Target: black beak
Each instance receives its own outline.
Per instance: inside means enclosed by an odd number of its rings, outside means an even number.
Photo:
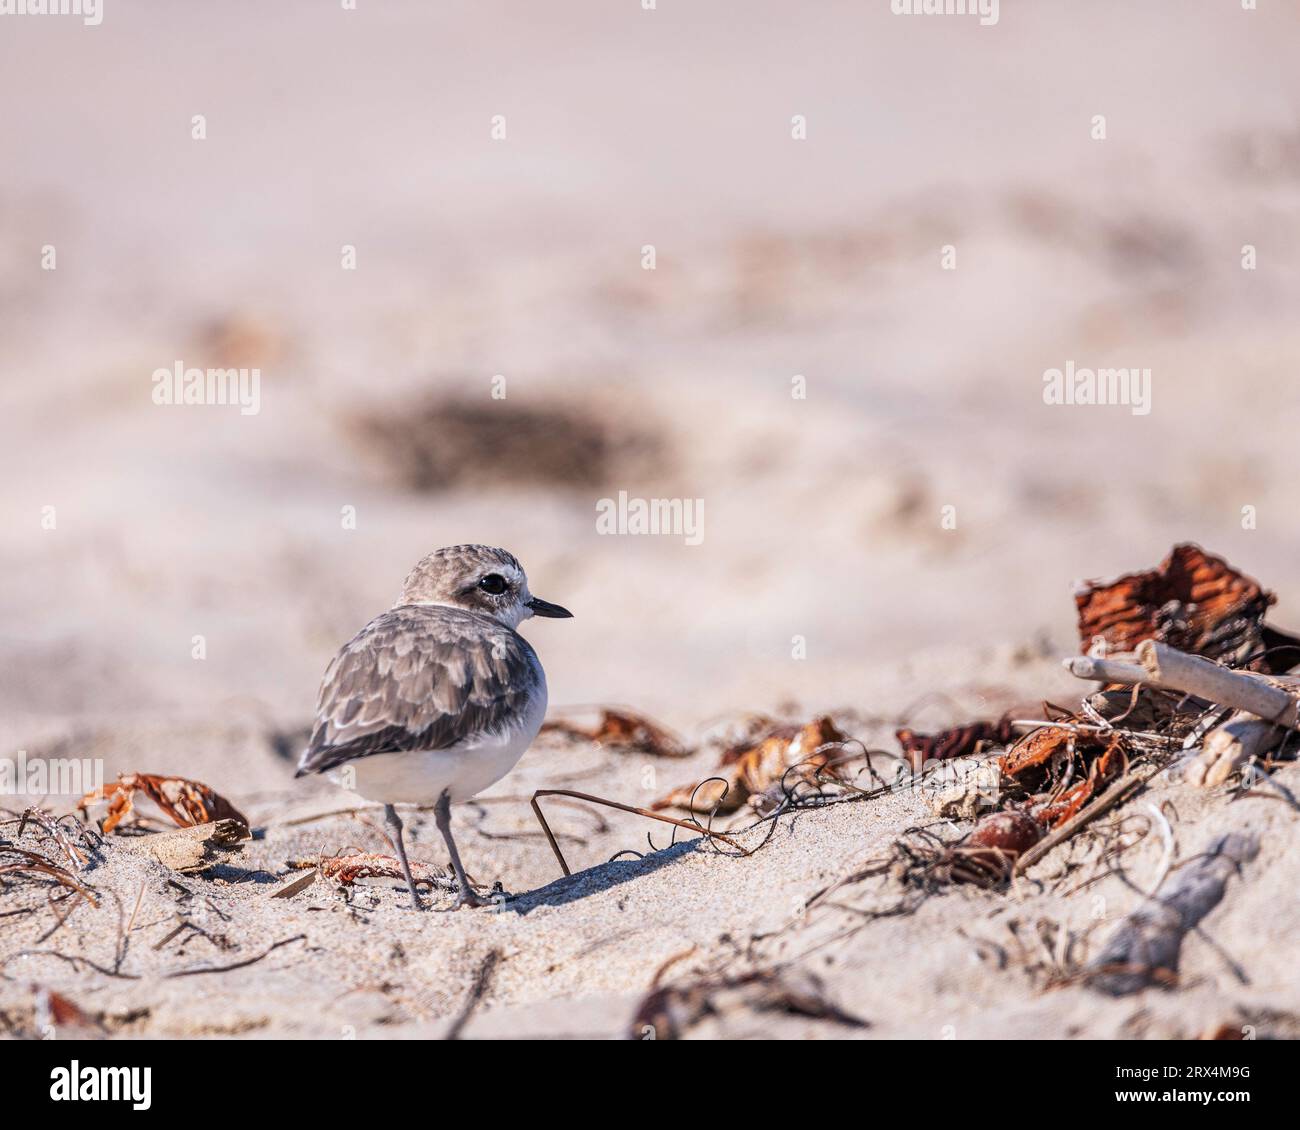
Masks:
[[[548,618],[572,618],[572,613],[560,606],[538,598],[532,598],[526,605],[537,616]]]

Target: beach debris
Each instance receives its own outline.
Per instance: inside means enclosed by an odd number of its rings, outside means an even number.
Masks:
[[[969,884],[991,889],[1005,885],[1012,875],[1017,860],[1043,838],[1042,826],[1024,810],[1008,809],[983,816],[969,834],[956,842],[945,841],[928,828],[911,828],[892,844],[886,857],[868,862],[850,881],[886,872],[905,886],[932,891],[954,884]]]
[[[33,1019],[36,1032],[41,1039],[68,1038],[86,1038],[104,1034],[104,1027],[100,1020],[91,1016],[68,997],[42,985],[33,984]]]
[[[968,849],[986,849],[999,852],[1012,856],[1018,856],[1039,841],[1043,834],[1041,826],[1034,818],[1022,811],[1013,810],[990,814],[982,818],[961,846]]]
[[[248,819],[228,801],[205,784],[185,778],[145,773],[123,774],[114,782],[86,794],[75,807],[85,815],[90,806],[108,800],[109,807],[101,826],[102,833],[108,835],[132,812],[135,794],[141,791],[157,804],[160,809],[182,828],[216,821],[235,820],[249,829]]]
[[[1036,806],[1035,814],[1043,825],[1050,828],[1063,823],[1080,811],[1100,788],[1123,770],[1126,737],[1122,731],[1110,732],[1080,729],[1073,719],[1060,723],[1047,723],[1023,736],[997,763],[1002,776],[1032,795]]]
[[[1224,723],[1207,734],[1200,749],[1185,767],[1184,776],[1193,785],[1211,787],[1223,784],[1247,762],[1260,758],[1280,744],[1285,731],[1246,712],[1236,712]]]
[[[698,814],[729,814],[776,787],[786,794],[802,784],[819,790],[822,785],[840,781],[838,765],[843,759],[843,746],[850,740],[840,732],[829,717],[822,716],[802,726],[781,724],[753,746],[724,750],[714,777],[676,789],[653,803],[650,808],[656,811],[675,808]]]
[[[925,784],[925,800],[931,811],[942,818],[954,820],[974,820],[982,808],[997,806],[1002,780],[1001,770],[996,760],[969,757],[949,760],[934,769]]]
[[[755,1014],[782,1014],[832,1022],[855,1028],[870,1028],[870,1022],[846,1012],[829,999],[822,981],[811,972],[795,968],[779,971],[758,971],[735,977],[653,988],[638,1005],[627,1038],[639,1040],[673,1040],[683,1038],[694,1027],[708,1018],[727,1019]]]
[[[271,893],[270,898],[290,898],[311,886],[319,876],[319,872],[314,864],[306,864],[310,869]]]
[[[1072,758],[1100,748],[1101,742],[1094,734],[1075,731],[1068,725],[1045,725],[1026,734],[998,759],[998,766],[1003,776],[1030,790],[1045,784],[1054,776],[1061,776]]]
[[[123,850],[148,856],[172,870],[182,874],[202,871],[220,862],[227,853],[242,850],[242,842],[250,838],[247,826],[240,820],[227,818],[220,820],[143,836],[124,837],[120,842]]]
[[[1300,662],[1300,639],[1262,624],[1265,612],[1277,598],[1222,559],[1189,542],[1176,545],[1158,568],[1123,575],[1115,580],[1086,582],[1075,593],[1081,649],[1086,653],[1097,655],[1099,644],[1107,651],[1132,652],[1143,640],[1154,640],[1185,652],[1238,665],[1250,664],[1271,672],[1286,671]]]
[[[920,773],[926,762],[947,760],[975,755],[981,752],[985,746],[1005,747],[1019,737],[1009,714],[996,721],[978,721],[930,734],[919,733],[907,728],[896,729],[895,735],[913,772]]]
[[[988,814],[981,818],[971,833],[948,853],[948,857],[939,863],[940,869],[947,867],[951,881],[973,883],[986,886],[1000,885],[1009,878],[1019,857],[1042,839],[1043,829],[1033,817],[1023,811],[1010,810]]]
[[[603,707],[595,724],[583,726],[566,719],[549,720],[543,724],[541,733],[556,733],[586,741],[596,742],[608,748],[621,752],[643,753],[667,757],[686,757],[692,751],[679,737],[645,716],[623,708]]]
[[[1153,640],[1146,640],[1138,645],[1134,653],[1113,658],[1073,657],[1065,661],[1066,668],[1078,678],[1178,690],[1209,702],[1248,712],[1279,725],[1293,727],[1297,721],[1300,681],[1294,677],[1265,675],[1245,670],[1234,670],[1196,655],[1188,654]]]
[[[8,843],[0,843],[0,891],[6,887],[6,878],[12,876],[40,876],[52,880],[58,885],[78,894],[94,907],[99,905],[92,891],[65,867],[36,852],[20,848]]]
[[[1234,713],[1204,736],[1199,749],[1187,767],[1187,780],[1196,785],[1211,786],[1223,783],[1247,761],[1265,755],[1300,724],[1300,681],[1293,676],[1264,674],[1247,670],[1233,670],[1203,658],[1186,654],[1152,639],[1138,644],[1135,654],[1103,659],[1079,656],[1066,661],[1067,669],[1080,678],[1175,690]]]
[[[363,879],[382,878],[404,880],[404,873],[399,862],[395,857],[373,853],[354,853],[322,857],[315,863],[320,875],[343,886],[350,886]],[[412,859],[411,864],[412,875],[417,884],[426,884],[429,888],[450,891],[458,890],[455,880],[441,869]]]
[[[307,940],[307,935],[303,933],[276,941],[254,956],[222,965],[202,964],[181,969],[165,974],[166,979],[213,973],[222,973],[248,967],[261,961],[278,950],[293,943]]]
[[[1039,842],[1026,850],[1020,857],[1013,868],[1016,873],[1022,873],[1037,862],[1057,845],[1069,839],[1089,823],[1121,802],[1126,800],[1163,768],[1162,762],[1155,762],[1129,772],[1111,784],[1104,792],[1085,807],[1062,821]]]
[[[1058,827],[1076,815],[1101,788],[1123,772],[1126,762],[1124,754],[1124,737],[1116,733],[1105,745],[1103,749],[1087,763],[1087,772],[1085,778],[1059,792],[1041,808],[1035,811],[1035,816],[1045,827],[1052,828]]]
[[[24,811],[20,820],[17,835],[22,836],[27,824],[35,824],[54,842],[68,859],[76,870],[84,868],[89,858],[87,851],[73,841],[72,837],[61,822],[43,810],[34,806]],[[62,819],[73,819],[69,814]]]
[[[1231,833],[1217,838],[1206,852],[1188,862],[1163,883],[1153,898],[1144,903],[1121,922],[1084,974],[1084,982],[1095,990],[1113,996],[1127,995],[1152,985],[1170,987],[1176,984],[1180,951],[1184,936],[1214,909],[1223,897],[1229,879],[1258,854],[1258,839],[1251,834]]]
[[[572,873],[544,814],[539,803],[540,798],[548,796],[566,797],[611,808],[698,833],[716,842],[724,843],[742,856],[752,854],[752,850],[746,850],[730,837],[701,824],[693,818],[679,819],[654,811],[586,793],[563,789],[535,790],[530,803],[535,815],[565,876],[569,877]]]

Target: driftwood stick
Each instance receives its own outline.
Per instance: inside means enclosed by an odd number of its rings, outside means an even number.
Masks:
[[[1210,787],[1221,784],[1246,762],[1266,753],[1280,742],[1283,732],[1281,728],[1247,713],[1239,712],[1207,735],[1199,751],[1186,768],[1186,778],[1192,785]]]
[[[1074,656],[1065,660],[1063,664],[1072,674],[1081,679],[1129,685],[1150,683],[1151,679],[1145,668],[1136,664],[1088,656]]]
[[[1197,656],[1190,655],[1151,640],[1147,640],[1138,645],[1137,656],[1154,684],[1181,690],[1197,697],[1252,714],[1280,725],[1293,727],[1297,720],[1297,702],[1292,694],[1255,676],[1231,670]]]
[[[1153,897],[1124,919],[1088,968],[1086,980],[1091,988],[1115,996],[1127,995],[1153,984],[1172,984],[1177,974],[1182,938],[1221,902],[1229,879],[1258,854],[1258,840],[1252,835],[1231,833],[1217,839],[1204,854],[1173,874]]]
[[[1083,656],[1072,657],[1065,661],[1066,668],[1079,678],[1126,684],[1139,684],[1174,690],[1241,711],[1282,726],[1293,727],[1297,724],[1297,700],[1295,695],[1278,684],[1277,680],[1246,672],[1234,671],[1197,656],[1190,655],[1151,640],[1139,644],[1136,655],[1141,666],[1127,662]]]

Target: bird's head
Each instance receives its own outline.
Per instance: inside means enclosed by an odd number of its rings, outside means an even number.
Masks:
[[[531,616],[566,618],[572,615],[568,610],[531,595],[526,574],[517,559],[504,549],[482,545],[459,545],[436,550],[421,560],[406,578],[398,604],[442,605],[488,615],[512,629]]]

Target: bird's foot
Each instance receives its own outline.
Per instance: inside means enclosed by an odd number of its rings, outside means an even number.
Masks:
[[[495,905],[495,900],[491,898],[486,898],[480,895],[466,883],[461,886],[454,904],[450,909],[454,911],[463,907],[478,908],[486,907]]]

